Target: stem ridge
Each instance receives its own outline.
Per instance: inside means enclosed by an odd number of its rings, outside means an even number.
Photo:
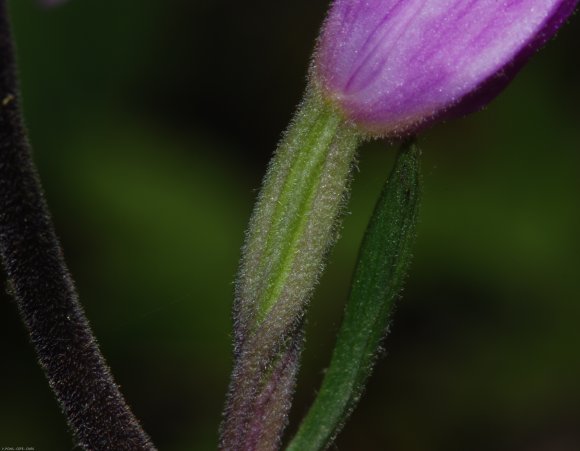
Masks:
[[[350,173],[360,136],[329,103],[312,90],[307,96],[279,147],[270,165],[250,223],[237,280],[234,307],[234,367],[222,423],[220,448],[224,450],[271,450],[279,448],[294,388],[302,342],[304,314],[313,290],[323,269],[326,256],[337,235],[338,220],[350,180]],[[278,397],[271,396],[263,408],[258,403],[264,387],[274,387]],[[286,362],[278,372],[279,362]]]

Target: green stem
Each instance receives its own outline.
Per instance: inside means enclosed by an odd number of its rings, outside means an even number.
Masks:
[[[356,405],[373,368],[378,349],[387,328],[392,307],[401,290],[411,259],[411,253],[415,235],[420,197],[420,150],[410,141],[403,148],[378,202],[363,241],[350,295],[332,359],[315,402],[304,419],[296,435],[286,451],[315,451],[325,449],[329,446]]]
[[[221,433],[221,449],[266,449],[270,446],[276,447],[287,418],[288,398],[283,409],[273,399],[266,408],[277,412],[278,424],[256,424],[255,415],[258,410],[256,402],[265,387],[272,386],[272,378],[280,378],[285,387],[275,384],[278,391],[291,394],[294,386],[294,377],[283,377],[279,371],[267,371],[279,361],[292,362],[292,367],[285,370],[287,374],[294,374],[299,358],[283,359],[289,353],[298,356],[301,343],[302,318],[311,294],[323,268],[325,255],[336,238],[337,221],[348,186],[350,171],[360,137],[332,106],[312,90],[306,98],[279,147],[270,165],[250,223],[237,282],[234,312],[235,322],[235,365]],[[258,412],[266,419],[269,413],[262,404]]]

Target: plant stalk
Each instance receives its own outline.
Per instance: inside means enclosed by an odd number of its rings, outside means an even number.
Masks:
[[[351,168],[360,138],[354,128],[343,119],[340,113],[313,89],[309,92],[271,162],[255,207],[246,238],[236,286],[234,309],[234,367],[221,430],[221,450],[273,450],[279,447],[292,397],[302,342],[303,319],[306,307],[323,268],[326,255],[337,236],[339,215],[348,189]],[[266,391],[276,385],[277,397],[270,397],[266,406],[259,405]]]
[[[155,449],[123,398],[100,351],[79,301],[74,285],[64,260],[32,158],[21,114],[13,44],[7,13],[6,0],[0,0],[0,256],[20,313],[45,374],[80,447],[93,451],[135,451]]]

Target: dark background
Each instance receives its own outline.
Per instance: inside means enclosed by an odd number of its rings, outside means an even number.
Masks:
[[[74,0],[60,8],[45,11],[29,0],[11,0],[20,64],[25,112],[36,159],[65,253],[91,323],[124,394],[161,450],[214,450],[230,367],[230,310],[233,280],[246,223],[267,162],[304,89],[309,58],[328,0],[259,1],[187,0]],[[580,449],[580,282],[580,202],[580,88],[580,17],[575,17],[556,39],[532,61],[509,88],[483,112],[439,126],[423,135],[425,194],[413,268],[381,360],[362,403],[336,443],[343,450],[438,451],[570,451]],[[364,146],[342,235],[310,310],[307,339],[291,431],[311,401],[326,365],[340,318],[359,241],[382,182],[390,170],[395,149],[382,142]],[[37,451],[73,449],[72,439],[35,358],[13,302],[4,293],[0,298],[0,446],[34,446]]]

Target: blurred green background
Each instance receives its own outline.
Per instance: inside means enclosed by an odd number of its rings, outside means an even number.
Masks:
[[[91,323],[123,392],[160,450],[215,450],[220,414],[229,377],[232,286],[245,227],[266,163],[303,92],[309,58],[328,0],[295,0],[291,2],[196,0],[74,0],[60,8],[42,11],[33,1],[10,1],[18,48],[25,112],[36,159],[65,253]],[[408,451],[570,451],[580,449],[580,283],[580,177],[580,66],[576,63],[580,44],[580,17],[575,17],[554,42],[529,64],[507,91],[483,112],[438,126],[423,136],[425,193],[414,265],[381,360],[362,403],[336,443],[337,449]],[[311,307],[303,364],[290,432],[309,405],[320,382],[339,322],[358,245],[375,199],[392,164],[395,147],[374,142],[362,148],[343,233]],[[34,446],[37,451],[73,449],[74,445],[29,344],[13,302],[3,293],[0,302],[0,446]]]

